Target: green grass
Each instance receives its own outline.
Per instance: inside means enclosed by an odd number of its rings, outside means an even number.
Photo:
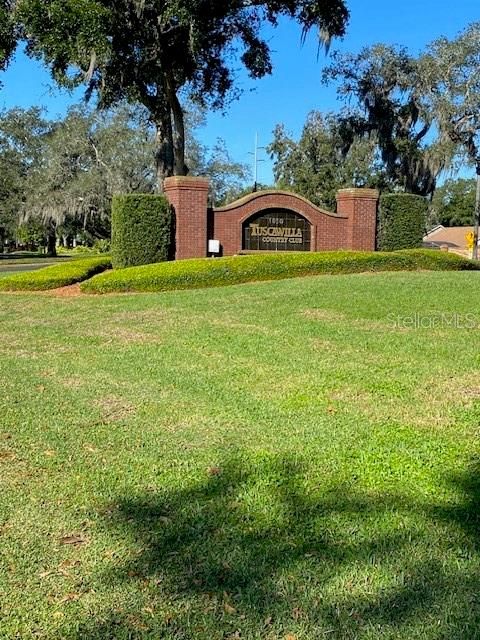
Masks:
[[[462,640],[480,638],[480,494],[479,455],[480,391],[477,341],[480,318],[479,275],[474,272],[420,272],[318,277],[185,292],[128,296],[62,298],[22,295],[1,297],[0,387],[0,638],[63,640],[206,640],[243,639]]]
[[[160,263],[111,271],[93,278],[82,285],[82,290],[87,293],[146,292],[213,287],[256,281],[267,281],[308,275],[407,270],[480,270],[479,263],[464,259],[456,255],[428,250],[410,250],[384,253],[376,252],[359,252],[347,251],[312,253],[286,253],[239,256],[215,259],[199,259]]]
[[[33,271],[29,271],[6,276],[0,279],[0,291],[38,291],[58,288],[74,284],[80,282],[106,270],[112,265],[109,257],[103,256],[104,257],[87,258],[65,262]]]

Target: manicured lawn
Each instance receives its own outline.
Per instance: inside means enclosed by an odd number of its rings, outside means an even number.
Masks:
[[[480,323],[480,275],[474,271],[327,276],[173,293],[69,298],[22,294],[0,294],[0,489],[0,638],[33,639],[295,640],[344,639],[465,640],[480,638],[480,494],[479,455],[480,393],[478,339]],[[408,326],[415,321],[436,326],[430,329]]]

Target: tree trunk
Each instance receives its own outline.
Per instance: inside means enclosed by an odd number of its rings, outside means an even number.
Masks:
[[[156,129],[155,142],[155,160],[157,184],[157,192],[162,193],[165,178],[175,175],[186,175],[187,169],[185,162],[185,136],[184,113],[176,92],[175,83],[172,76],[163,77],[163,83],[157,86],[155,95],[143,94],[141,100],[149,112]]]
[[[157,185],[157,192],[162,193],[165,178],[175,175],[186,175],[187,169],[185,162],[185,134],[184,115],[182,107],[176,93],[174,80],[170,77],[164,78],[163,85],[157,87],[156,96],[144,95],[142,101],[149,111],[156,130],[155,141],[155,158]]]
[[[172,123],[170,107],[164,99],[159,98],[159,109],[155,118],[156,135],[155,138],[155,160],[156,166],[157,188],[158,192],[162,193],[164,179],[174,175],[174,159],[173,138]]]
[[[57,257],[56,244],[56,228],[54,225],[50,225],[48,229],[47,244],[47,252],[49,256],[53,257]]]
[[[163,193],[163,183],[166,178],[173,175],[173,145],[171,137],[165,129],[164,123],[156,123],[155,152],[157,187],[158,192]]]
[[[173,79],[169,76],[166,81],[166,92],[171,110],[173,125],[172,135],[173,139],[174,167],[174,175],[186,175],[188,170],[185,164],[185,132],[184,115],[183,110],[177,95]]]

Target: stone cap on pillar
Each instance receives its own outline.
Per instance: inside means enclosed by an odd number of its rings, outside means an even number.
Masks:
[[[366,188],[347,188],[341,189],[337,192],[337,200],[358,200],[363,199],[374,200],[378,201],[380,196],[380,192],[376,189]]]
[[[210,181],[208,178],[193,176],[174,176],[164,179],[164,190],[167,191],[174,189],[181,190],[193,190],[208,191],[210,185]]]

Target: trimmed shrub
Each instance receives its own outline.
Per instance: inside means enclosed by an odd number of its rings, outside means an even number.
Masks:
[[[100,239],[96,240],[92,248],[94,252],[98,253],[99,254],[110,254],[111,252],[111,241],[108,239]]]
[[[402,194],[386,194],[381,196],[380,202],[377,238],[377,246],[380,251],[389,251],[418,248],[422,246],[425,230],[428,207],[426,199],[421,196],[401,193]]]
[[[82,291],[92,293],[129,292],[154,292],[172,290],[222,286],[257,281],[262,281],[323,274],[342,274],[375,271],[428,270],[453,270],[480,269],[480,265],[456,255],[430,250],[418,250],[386,253],[370,252],[357,252],[291,253],[239,256],[223,258],[186,260],[150,265],[110,272],[97,276],[81,285]]]
[[[91,258],[71,261],[47,267],[34,271],[25,272],[5,277],[0,279],[0,291],[37,291],[53,289],[77,283],[87,279],[108,269],[111,267],[111,261],[109,257],[101,257],[99,258]]]
[[[170,259],[173,248],[173,216],[172,209],[166,198],[161,195],[141,194],[115,195],[112,202],[112,262],[115,269],[161,262]]]

